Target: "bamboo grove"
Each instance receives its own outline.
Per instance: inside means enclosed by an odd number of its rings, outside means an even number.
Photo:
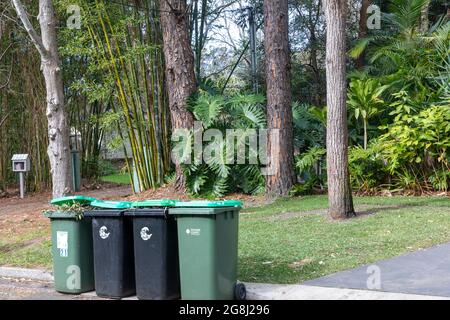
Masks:
[[[39,58],[26,46],[16,45],[20,43],[27,43],[26,38],[15,26],[13,21],[2,19],[0,23],[0,192],[9,183],[13,182],[15,178],[11,171],[11,155],[15,153],[29,153],[33,161],[32,169],[28,176],[27,186],[30,191],[40,191],[46,189],[50,183],[50,172],[47,154],[47,122],[45,114],[45,90],[39,66]],[[7,10],[7,4],[3,2],[0,5],[0,11],[4,14]]]
[[[122,148],[125,155],[126,166],[133,183],[140,191],[161,185],[170,166],[169,119],[166,94],[163,89],[164,71],[162,48],[162,38],[155,1],[139,1],[107,3],[101,0],[61,0],[54,3],[61,19],[58,31],[59,48],[63,61],[65,94],[70,112],[71,133],[81,135],[82,165],[82,177],[95,179],[99,174],[100,152],[106,136],[117,135],[114,148]],[[45,189],[50,184],[50,171],[46,154],[47,142],[45,111],[45,89],[39,67],[39,60],[23,30],[15,27],[15,21],[2,19],[0,45],[0,190],[15,180],[10,168],[10,156],[14,153],[29,153],[33,161],[32,171],[27,178],[28,190],[35,191]],[[78,5],[81,9],[82,22],[79,30],[66,27],[67,9],[68,5]],[[1,11],[15,16],[8,3],[1,3]],[[37,8],[37,1],[32,1],[28,8]],[[17,46],[19,42],[27,45]]]
[[[92,78],[85,77],[78,87],[94,101],[106,103],[105,111],[114,115],[112,124],[122,141],[129,141],[130,148],[123,147],[129,172],[134,184],[138,184],[140,191],[160,185],[169,169],[169,134],[167,104],[163,88],[164,74],[162,52],[162,38],[156,10],[151,6],[153,2],[134,1],[132,6],[127,3],[106,6],[102,0],[94,1],[79,1],[83,18],[83,29],[79,31],[78,48],[74,48],[73,38],[68,46],[67,54],[74,56],[85,54],[87,59],[88,76],[93,75],[98,80],[93,91],[91,86],[85,86]],[[89,153],[88,148],[83,148],[87,157]],[[107,93],[98,95],[98,91]],[[90,48],[87,52],[84,48]]]

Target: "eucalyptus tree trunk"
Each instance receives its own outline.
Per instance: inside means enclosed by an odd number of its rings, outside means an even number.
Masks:
[[[207,14],[207,0],[202,0],[201,12],[200,19],[200,28],[197,35],[198,39],[196,39],[195,58],[195,70],[198,82],[201,78],[201,66],[202,52],[204,45],[205,38],[204,33],[205,25]]]
[[[188,13],[186,4],[186,0],[159,0],[160,12],[160,21],[163,33],[163,48],[165,60],[166,88],[168,94],[169,106],[171,117],[172,132],[181,129],[193,130],[193,116],[187,109],[187,100],[196,90],[196,85],[194,69],[194,58],[189,38]],[[176,163],[176,177],[175,188],[178,190],[184,190],[186,185],[186,180],[181,167],[179,163]]]
[[[20,0],[12,0],[15,9],[32,42],[40,54],[41,60],[41,67],[45,81],[47,96],[47,109],[46,113],[48,121],[48,135],[49,139],[48,152],[51,168],[53,192],[53,197],[60,197],[71,192],[72,186],[72,180],[70,150],[69,141],[70,131],[68,121],[68,114],[64,99],[63,84],[61,70],[61,64],[58,52],[56,29],[57,22],[52,2],[51,0],[39,0],[39,13],[38,17],[41,31],[40,37],[29,20],[26,12]]]
[[[429,27],[429,17],[428,19],[429,12],[430,0],[426,1],[421,11],[420,27],[420,31],[421,33],[425,33],[428,31]]]
[[[370,5],[370,0],[362,0],[360,11],[358,38],[358,39],[362,39],[366,37],[368,28],[367,25],[368,16],[367,12],[368,8]],[[365,63],[365,55],[363,51],[360,56],[356,59],[356,65],[358,69],[362,69],[364,67]]]
[[[264,40],[266,56],[267,113],[267,125],[268,133],[267,148],[268,160],[267,164],[269,173],[266,177],[266,194],[268,197],[279,196],[286,196],[293,185],[295,180],[293,164],[293,138],[292,117],[291,98],[290,65],[289,43],[288,36],[288,0],[264,0]]]
[[[346,97],[347,86],[346,85],[346,57],[345,32],[346,28],[347,0],[325,0],[325,14],[327,26],[326,55],[327,99],[327,165],[328,187],[329,211],[330,216],[335,219],[346,218],[354,215],[354,210],[349,176],[348,159],[348,135],[347,120]]]

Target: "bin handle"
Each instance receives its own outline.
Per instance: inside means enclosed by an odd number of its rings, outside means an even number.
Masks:
[[[166,207],[164,209],[164,218],[167,219],[169,218],[169,209],[170,208]]]

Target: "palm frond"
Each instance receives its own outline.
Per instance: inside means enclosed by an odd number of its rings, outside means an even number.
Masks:
[[[243,114],[245,117],[247,119],[258,128],[265,128],[266,126],[266,116],[263,109],[261,105],[244,105],[243,107],[242,105],[242,110]]]

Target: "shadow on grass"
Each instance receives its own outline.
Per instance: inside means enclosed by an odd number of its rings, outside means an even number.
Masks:
[[[239,281],[248,282],[270,283],[277,284],[287,284],[300,283],[304,281],[317,278],[327,274],[324,265],[320,265],[318,261],[309,261],[308,263],[295,265],[295,263],[284,261],[272,261],[270,257],[265,258],[260,256],[249,256],[247,257],[240,257],[238,263],[238,277]]]
[[[34,239],[28,241],[16,242],[12,243],[8,243],[0,245],[0,254],[4,254],[13,252],[30,247],[34,245],[42,242],[48,239],[46,238],[48,237],[42,237]]]

